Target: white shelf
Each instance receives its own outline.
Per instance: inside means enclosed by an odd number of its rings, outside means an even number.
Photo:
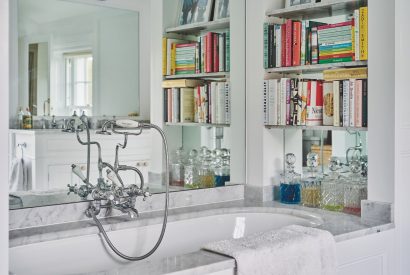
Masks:
[[[207,127],[230,127],[230,125],[228,124],[220,124],[202,123],[193,123],[195,122],[189,123],[174,123],[166,122],[165,125],[170,126],[180,126],[197,127],[202,127],[200,126]]]
[[[283,18],[296,19],[311,18],[309,19],[317,18],[334,16],[344,14],[348,14],[353,12],[354,10],[367,5],[367,0],[323,0],[319,3],[310,3],[293,6],[287,8],[271,10],[266,12],[267,16]]]
[[[176,79],[195,78],[228,78],[229,76],[229,72],[216,72],[212,73],[205,73],[191,74],[173,75],[168,75],[163,78],[167,79]]]
[[[221,29],[225,29],[229,28],[230,22],[229,18],[225,18],[219,20],[207,22],[196,23],[183,25],[176,27],[168,28],[166,29],[166,33],[175,33],[192,34],[196,34],[202,31],[209,31]]]
[[[367,131],[367,127],[347,127],[327,126],[306,126],[280,125],[265,125],[266,128],[271,129],[291,129],[310,130],[324,130],[329,131],[327,130],[336,131]]]
[[[314,72],[321,71],[329,69],[339,68],[360,67],[367,66],[367,61],[353,61],[349,62],[342,62],[325,64],[303,65],[302,66],[284,67],[270,68],[265,70],[266,73],[288,73],[309,72]]]

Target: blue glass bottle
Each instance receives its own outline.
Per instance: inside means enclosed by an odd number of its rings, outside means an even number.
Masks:
[[[280,202],[288,204],[299,204],[301,201],[301,188],[300,179],[301,179],[300,175],[294,171],[294,165],[296,158],[293,153],[288,153],[285,158],[286,164],[286,168],[284,172],[281,176],[280,189]]]

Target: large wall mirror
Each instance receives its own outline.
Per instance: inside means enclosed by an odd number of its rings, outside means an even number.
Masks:
[[[18,42],[18,105],[25,111],[28,107],[33,116],[70,116],[75,111],[79,114],[83,112],[89,116],[136,116],[140,114],[140,35],[139,31],[140,17],[139,12],[74,2],[51,0],[17,0],[16,11],[17,16],[16,27]]]

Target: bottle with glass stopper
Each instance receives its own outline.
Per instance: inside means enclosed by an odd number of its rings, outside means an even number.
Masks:
[[[184,187],[192,189],[198,188],[200,187],[199,182],[198,166],[198,162],[197,160],[198,154],[197,150],[193,149],[189,152],[189,154],[188,158],[184,167]]]
[[[217,166],[214,171],[215,171],[215,185],[216,187],[225,186],[227,181],[228,183],[230,180],[230,161],[228,157],[219,157],[217,161]]]
[[[280,189],[280,202],[288,204],[299,204],[301,201],[301,192],[300,175],[294,171],[294,164],[296,161],[296,156],[292,153],[288,153],[285,157],[286,167],[284,172],[281,176]]]
[[[201,153],[203,153],[201,157],[201,161],[198,172],[199,176],[199,183],[201,188],[210,188],[215,186],[214,172],[212,168],[212,160],[211,151],[207,150],[205,150]]]
[[[321,186],[321,208],[332,211],[342,211],[344,206],[344,180],[340,175],[338,171],[341,167],[339,159],[336,157],[332,157],[329,163],[329,171],[330,169],[329,175],[325,176],[322,181]]]
[[[367,199],[367,182],[366,178],[362,176],[361,171],[362,173],[362,163],[358,160],[351,160],[349,166],[351,173],[349,181],[345,183],[344,188],[344,207],[343,212],[356,215],[361,215],[361,200]]]
[[[170,165],[170,185],[173,186],[183,187],[184,185],[184,158],[185,154],[183,149],[181,148],[180,148],[175,151],[174,157]]]
[[[309,171],[307,177],[304,177],[302,181],[302,191],[301,189],[302,197],[302,205],[310,207],[319,207],[320,203],[321,189],[321,180],[316,170],[318,166],[319,162],[319,158],[317,153],[311,152],[307,154],[307,158],[306,162]]]

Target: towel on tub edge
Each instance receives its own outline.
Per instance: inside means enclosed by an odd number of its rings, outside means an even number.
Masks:
[[[296,225],[291,225],[279,229],[266,232],[262,232],[254,234],[238,239],[222,240],[205,245],[203,249],[232,257],[236,260],[237,268],[237,274],[242,275],[264,275],[268,274],[281,275],[332,275],[336,274],[336,253],[334,237],[328,231]]]

